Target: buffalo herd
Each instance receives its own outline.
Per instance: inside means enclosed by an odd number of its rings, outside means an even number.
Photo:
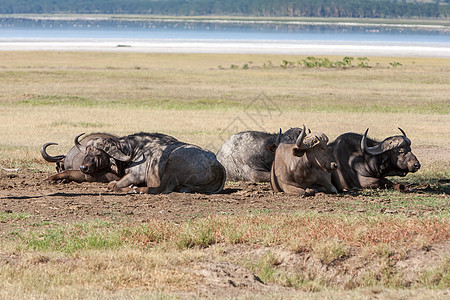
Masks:
[[[391,188],[406,192],[405,186],[388,181],[387,176],[404,176],[408,173],[418,171],[420,167],[419,161],[411,151],[411,141],[400,127],[401,135],[389,137],[380,142],[367,138],[368,128],[364,134],[350,133],[342,134],[329,144],[328,137],[323,132],[310,132],[303,124],[303,128],[292,128],[286,131],[273,134],[257,131],[247,131],[236,133],[225,142],[216,154],[192,144],[183,142],[171,136],[159,133],[138,133],[120,137],[105,133],[92,133],[81,138],[84,134],[77,135],[74,139],[74,145],[66,155],[51,156],[47,152],[47,148],[57,143],[45,143],[40,150],[45,161],[56,163],[57,173],[45,180],[52,182],[101,182],[108,183],[108,189],[116,192],[129,193],[148,193],[153,194],[177,192],[212,194],[222,192],[226,180],[235,181],[270,182],[274,191],[303,196],[313,196],[316,192],[335,193],[370,188]]]

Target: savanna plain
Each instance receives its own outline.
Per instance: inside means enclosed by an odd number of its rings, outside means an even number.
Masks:
[[[450,191],[450,59],[431,58],[335,57],[310,57],[266,55],[104,53],[92,52],[0,52],[0,299],[13,299],[221,298],[382,299],[448,299],[450,295],[449,197]],[[412,148],[423,167],[416,173],[390,179],[410,186],[411,192],[368,190],[332,195],[320,194],[305,198],[273,193],[268,183],[227,182],[223,193],[211,195],[173,193],[161,195],[117,194],[108,191],[103,183],[48,183],[44,179],[55,173],[55,166],[42,160],[39,150],[46,141],[59,143],[47,149],[53,155],[67,153],[76,135],[85,132],[109,132],[120,136],[142,131],[165,133],[216,152],[232,134],[245,130],[277,131],[303,125],[314,131],[323,131],[332,140],[344,132],[362,133],[370,127],[369,136],[380,140],[399,133],[400,126],[412,141]]]

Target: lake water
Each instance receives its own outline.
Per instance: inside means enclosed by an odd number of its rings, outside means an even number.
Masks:
[[[425,56],[450,57],[450,28],[446,26],[424,26],[372,24],[308,22],[226,21],[182,21],[178,20],[130,21],[97,20],[81,19],[77,20],[0,18],[0,50],[47,50],[70,51],[185,52],[216,53],[249,53],[353,55],[408,56]]]

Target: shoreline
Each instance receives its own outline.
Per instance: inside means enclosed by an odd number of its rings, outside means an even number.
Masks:
[[[387,27],[397,27],[431,29],[449,31],[450,27],[448,20],[414,19],[387,19],[383,18],[379,19],[369,18],[330,18],[308,17],[262,17],[240,16],[177,16],[151,15],[145,14],[141,15],[119,14],[115,15],[107,14],[8,14],[10,15],[0,14],[0,19],[7,19],[5,18],[18,19],[47,20],[61,20],[73,21],[75,20],[110,21],[161,22],[179,22],[212,23],[224,23],[259,24],[267,23],[293,25],[291,24],[302,25],[322,25],[345,26],[365,26],[370,27],[374,26]]]
[[[257,40],[252,41],[224,40],[143,40],[115,39],[39,39],[0,39],[0,51],[40,51],[103,52],[125,52],[148,53],[203,53],[226,54],[274,54],[297,55],[328,55],[361,56],[406,57],[423,57],[450,58],[450,48],[446,45],[413,43],[409,44],[393,43],[350,42],[316,41],[279,41]]]

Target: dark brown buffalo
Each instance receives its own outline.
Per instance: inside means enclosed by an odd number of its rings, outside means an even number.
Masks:
[[[304,196],[312,196],[317,192],[334,193],[338,192],[331,182],[330,176],[327,172],[334,170],[337,166],[335,162],[331,161],[330,157],[327,151],[327,145],[328,139],[325,134],[317,132],[306,134],[304,125],[302,132],[295,143],[280,143],[275,152],[275,158],[271,170],[271,186],[275,192],[282,192]]]
[[[93,138],[85,146],[79,145],[80,151],[86,154],[81,166],[81,171],[96,177],[95,166],[106,164],[110,160],[116,161],[119,168],[118,173],[124,175],[117,181],[110,182],[108,188],[118,192],[161,193],[180,192],[217,193],[222,191],[226,177],[225,169],[217,160],[214,154],[197,146],[182,142],[173,137],[158,133],[139,133],[119,138]]]
[[[118,168],[114,160],[105,160],[100,164],[91,166],[96,169],[89,172],[82,172],[82,162],[85,158],[85,154],[79,150],[79,147],[75,146],[70,149],[66,155],[62,155],[52,156],[47,153],[47,147],[51,145],[58,145],[55,143],[45,143],[41,149],[41,154],[46,161],[51,162],[55,162],[58,173],[46,179],[47,181],[68,182],[72,181],[79,182],[108,182],[120,179],[122,175],[118,173]],[[117,139],[117,137],[113,135],[105,133],[93,133],[86,136],[78,143],[78,139],[82,134],[75,137],[75,143],[84,146],[92,139],[97,138],[106,138]]]
[[[280,142],[294,142],[298,137],[301,131],[301,128],[292,128],[283,133],[275,134],[257,131],[248,131],[240,132],[231,136],[229,140],[225,142],[217,153],[217,158],[225,168],[227,173],[227,180],[239,181],[270,182],[270,171],[274,158],[276,148]]]
[[[415,172],[419,170],[420,164],[417,158],[411,151],[411,142],[403,130],[399,128],[403,135],[389,137],[380,142],[367,138],[368,128],[364,135],[353,133],[347,133],[340,136],[333,142],[329,146],[329,153],[337,163],[338,167],[336,171],[332,172],[332,182],[336,187],[340,191],[365,188],[393,188],[404,191],[405,189],[404,185],[395,184],[384,177],[389,176],[404,176],[410,172]]]

